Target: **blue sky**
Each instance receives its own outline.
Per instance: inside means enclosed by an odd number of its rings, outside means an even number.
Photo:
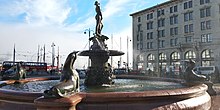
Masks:
[[[11,60],[12,58],[13,46],[15,43],[16,47],[17,60],[21,60],[36,61],[36,56],[38,45],[42,48],[45,44],[47,57],[47,62],[50,62],[51,52],[51,44],[54,42],[57,51],[59,46],[59,48],[62,61],[61,62],[62,64],[65,59],[67,54],[74,50],[83,50],[88,48],[88,34],[84,34],[84,31],[89,28],[92,30],[95,30],[95,8],[94,4],[95,0],[0,0],[0,43],[0,60]],[[122,51],[126,51],[126,42],[127,35],[130,39],[132,37],[131,26],[132,21],[130,14],[147,8],[160,3],[167,1],[168,0],[99,0],[103,16],[103,21],[104,27],[101,34],[107,35],[110,39],[113,34],[114,41],[113,39],[113,49],[119,49],[119,40],[121,36],[122,42]],[[111,47],[110,40],[106,42],[110,48]],[[85,64],[80,61],[82,63],[77,65],[79,67]]]

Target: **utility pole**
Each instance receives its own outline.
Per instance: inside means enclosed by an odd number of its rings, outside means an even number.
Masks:
[[[39,56],[40,58],[39,54],[39,50],[40,46],[38,44],[38,49],[37,58],[37,62],[39,62]]]
[[[111,36],[111,48],[113,51],[113,33]],[[111,55],[111,65],[113,68],[113,57]]]
[[[42,62],[42,60],[43,52],[42,54],[43,48],[41,46],[40,51],[40,62]]]
[[[120,61],[119,65],[120,63],[119,67],[119,69],[122,63],[122,57],[120,55]],[[121,36],[120,39],[120,52],[122,50],[121,41]]]
[[[159,51],[160,45],[159,32],[159,26],[157,24],[157,68],[156,72],[157,71],[159,76],[160,76],[160,72],[159,69],[160,71],[159,66],[160,66],[159,63]],[[157,6],[157,15],[158,13],[158,4]],[[158,14],[157,16],[157,23],[158,21]]]
[[[55,45],[53,42],[51,46],[52,48],[52,69],[54,67],[55,55],[55,47],[54,49]]]
[[[129,37],[127,35],[127,69],[129,69]]]
[[[44,64],[45,62],[45,58],[46,60],[45,55],[45,46],[44,44],[44,48],[43,59]]]
[[[15,44],[14,43],[13,55],[13,65],[15,65],[15,52],[16,52],[15,48]]]
[[[95,33],[94,32],[94,31],[89,28],[90,29],[86,29],[84,32],[85,35],[87,30],[88,31],[89,37],[89,51],[90,49],[90,44],[91,32]],[[88,68],[90,65],[90,58],[88,58]]]
[[[59,53],[59,48],[58,46],[58,50],[57,61],[57,70],[59,70],[59,65],[60,61],[58,60],[60,59],[59,56],[60,58]]]

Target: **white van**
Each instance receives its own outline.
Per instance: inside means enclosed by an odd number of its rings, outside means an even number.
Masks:
[[[213,82],[219,82],[219,78],[220,80],[219,76],[219,72],[217,67],[215,66],[198,66],[200,67],[196,67],[192,70],[196,73],[199,74],[204,75],[209,78],[211,78],[209,79]]]

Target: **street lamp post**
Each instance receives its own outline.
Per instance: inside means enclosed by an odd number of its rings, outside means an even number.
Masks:
[[[85,30],[84,33],[85,35],[88,30],[89,38],[89,51],[90,49],[90,44],[91,32],[95,33],[94,32],[94,31],[89,28]],[[88,68],[90,65],[90,59],[88,59]]]
[[[55,48],[54,50],[55,44],[53,42],[51,46],[52,48],[52,69],[54,66],[55,54]]]

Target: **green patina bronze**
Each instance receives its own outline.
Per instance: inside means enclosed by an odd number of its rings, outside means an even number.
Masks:
[[[47,97],[66,97],[76,92],[79,92],[79,77],[78,73],[73,67],[73,65],[77,57],[77,52],[73,52],[68,55],[64,64],[63,70],[61,74],[62,74],[60,78],[60,82],[59,83],[48,90],[44,91],[44,96]]]
[[[109,39],[107,36],[103,35],[102,35],[101,31],[103,27],[102,20],[102,15],[100,7],[100,5],[96,0],[95,4],[96,8],[95,7],[96,13],[97,13],[95,17],[96,19],[96,28],[95,35],[89,39],[89,40],[93,42],[93,43],[90,48],[90,50],[86,50],[79,53],[80,56],[89,56],[89,57],[91,61],[91,65],[89,68],[88,66],[87,75],[85,79],[85,85],[88,86],[100,86],[104,84],[111,84],[113,83],[112,79],[113,75],[111,70],[111,66],[108,62],[109,56],[119,56],[124,54],[123,52],[114,50],[108,50],[107,44],[105,44],[105,41]]]

